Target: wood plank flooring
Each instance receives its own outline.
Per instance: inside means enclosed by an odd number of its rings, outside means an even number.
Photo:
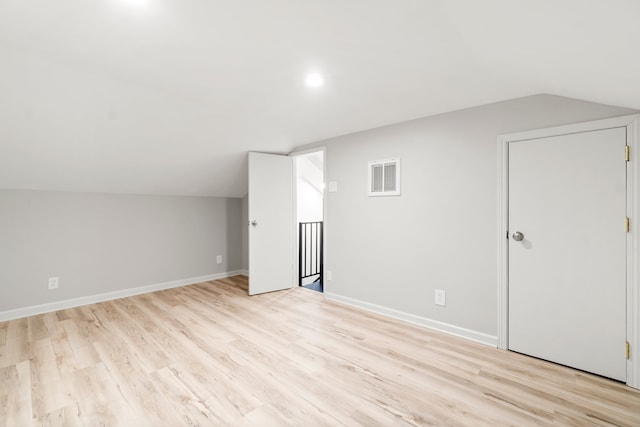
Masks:
[[[502,351],[329,302],[316,292],[300,289],[248,297],[246,277],[236,277],[0,323],[0,426],[334,426],[443,425],[460,426],[599,425],[640,426],[640,393],[619,383],[513,353]]]

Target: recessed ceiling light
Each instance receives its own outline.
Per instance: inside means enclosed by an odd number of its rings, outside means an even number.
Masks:
[[[324,80],[323,76],[317,73],[311,73],[306,76],[305,81],[306,85],[312,87],[318,87],[323,85],[324,84]]]

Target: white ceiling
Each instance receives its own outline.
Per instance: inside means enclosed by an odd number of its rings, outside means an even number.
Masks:
[[[0,188],[15,188],[130,193],[241,196],[246,193],[246,152],[250,150],[287,153],[295,146],[338,135],[433,114],[536,93],[549,93],[640,109],[640,0],[629,0],[209,0],[0,0]],[[303,78],[310,70],[324,73],[327,83],[320,89],[305,88]]]

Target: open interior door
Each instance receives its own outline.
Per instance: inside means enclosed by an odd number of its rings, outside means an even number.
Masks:
[[[250,152],[248,161],[249,171],[249,193],[248,200],[249,222],[249,295],[252,295],[291,288],[293,281],[294,240],[293,233],[294,228],[293,213],[293,158],[288,156]]]

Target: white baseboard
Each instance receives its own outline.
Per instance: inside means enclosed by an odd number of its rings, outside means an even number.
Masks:
[[[410,323],[466,339],[493,347],[497,347],[497,337],[480,332],[464,328],[438,321],[407,313],[352,298],[329,292],[324,292],[324,296],[329,300],[344,304]]]
[[[247,270],[237,270],[237,274],[247,276],[248,278],[249,274],[249,271]]]
[[[33,306],[11,310],[4,311],[0,311],[0,322],[56,311],[91,304],[132,296],[189,285],[244,274],[242,270],[229,271],[231,272],[220,273],[161,283],[116,291],[94,295],[86,296]]]

